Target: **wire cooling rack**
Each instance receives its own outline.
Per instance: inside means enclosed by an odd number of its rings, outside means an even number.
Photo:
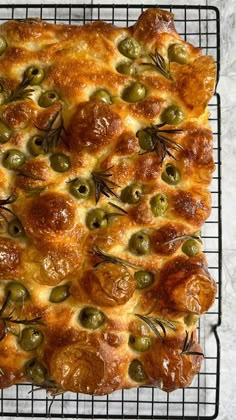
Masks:
[[[218,285],[218,295],[214,305],[208,313],[202,317],[199,326],[199,340],[204,350],[205,358],[202,369],[190,387],[169,394],[153,388],[144,387],[137,389],[118,391],[109,396],[95,397],[82,394],[67,393],[57,397],[54,401],[42,391],[32,392],[32,386],[28,384],[21,384],[1,391],[0,412],[1,416],[44,417],[61,417],[98,419],[143,419],[190,420],[213,419],[217,417],[219,404],[220,346],[217,329],[221,322],[221,263],[222,255],[221,232],[221,178],[220,145],[220,95],[215,94],[209,106],[211,115],[210,119],[214,136],[214,154],[216,169],[211,186],[212,198],[212,213],[203,230],[203,238],[210,271]],[[23,19],[31,17],[37,17],[56,23],[82,24],[101,19],[119,26],[128,26],[135,22],[142,11],[151,6],[125,5],[50,5],[18,5],[12,6],[0,5],[0,23],[10,19]],[[205,54],[213,55],[217,65],[217,73],[219,77],[220,59],[220,48],[219,13],[217,8],[209,6],[200,6],[162,5],[158,7],[171,11],[175,14],[175,22],[177,30],[184,39],[201,48]]]

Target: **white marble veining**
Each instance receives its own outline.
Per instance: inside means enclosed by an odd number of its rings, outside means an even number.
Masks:
[[[219,329],[222,350],[221,359],[221,385],[220,408],[218,420],[232,420],[236,418],[236,399],[235,395],[236,387],[236,0],[179,0],[160,0],[159,4],[188,4],[217,6],[220,10],[221,16],[221,68],[220,81],[217,90],[221,95],[222,105],[222,176],[223,232],[223,312],[222,325]],[[30,0],[30,4],[39,3],[76,4],[91,3],[91,0],[60,0],[47,2],[46,0]],[[156,0],[130,0],[128,4],[156,4]],[[93,3],[116,4],[127,3],[127,0],[122,0],[104,1],[94,0]],[[5,1],[1,0],[0,4],[24,4],[27,2],[20,0],[16,1],[12,0]]]

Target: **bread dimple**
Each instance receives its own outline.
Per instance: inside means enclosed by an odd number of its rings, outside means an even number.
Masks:
[[[199,315],[207,311],[214,301],[216,286],[208,271],[199,231],[210,213],[211,199],[208,187],[214,170],[212,135],[208,122],[207,104],[214,92],[215,68],[212,57],[202,56],[200,50],[182,40],[175,30],[173,14],[157,9],[147,9],[131,28],[118,28],[100,21],[82,26],[51,24],[38,19],[7,22],[0,26],[0,33],[7,41],[7,48],[0,56],[1,77],[0,134],[0,183],[1,187],[0,208],[0,300],[2,307],[0,314],[0,388],[23,382],[30,381],[54,393],[68,391],[102,395],[121,389],[153,384],[167,392],[188,386],[200,369],[203,356],[197,340],[196,324]],[[43,80],[37,84],[27,82],[19,96],[14,95],[25,80],[27,71],[31,65],[43,70]],[[129,37],[139,43],[139,56],[130,58],[123,54],[119,44]],[[169,62],[169,47],[176,43],[185,48],[187,58],[185,63]],[[163,120],[163,111],[174,106],[181,110],[183,117],[176,125]],[[43,338],[39,345],[29,350],[22,341],[26,327],[35,337],[40,331]],[[12,149],[25,154],[25,162],[14,168],[3,160]],[[145,89],[145,97],[129,102],[124,93],[135,83]],[[47,90],[59,98],[49,106],[44,106],[40,99]],[[166,67],[164,73],[153,64],[150,54],[160,54]],[[38,384],[31,369],[37,361],[45,377]],[[14,300],[15,282],[26,288],[25,297]],[[145,146],[140,139],[140,130],[151,134],[152,146]],[[118,65],[125,64],[134,66],[133,74],[120,74]],[[34,144],[35,149],[29,146],[35,135],[43,141]],[[193,241],[195,247],[186,252],[184,244]],[[172,167],[170,181],[166,181],[168,165]],[[102,100],[99,91],[105,92],[108,99]],[[191,345],[192,354],[185,349],[187,343]],[[56,165],[51,157],[57,153]],[[3,322],[2,315],[12,319]],[[173,169],[177,174],[177,183],[173,176]],[[14,324],[14,317],[21,321]]]

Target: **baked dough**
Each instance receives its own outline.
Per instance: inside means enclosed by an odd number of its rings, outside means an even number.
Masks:
[[[24,382],[31,382],[54,393],[69,391],[101,395],[120,389],[148,385],[157,386],[166,391],[189,386],[201,366],[203,355],[197,340],[197,320],[214,302],[216,286],[208,271],[199,233],[211,210],[210,184],[214,167],[212,148],[212,133],[208,123],[208,103],[214,91],[216,70],[213,57],[202,55],[199,49],[183,41],[174,29],[173,14],[157,9],[147,9],[131,28],[119,28],[101,21],[82,26],[56,25],[36,19],[6,22],[0,26],[0,74],[1,78],[0,135],[1,230],[0,243],[0,324],[1,330],[0,353],[0,388]],[[169,120],[172,105],[181,119]],[[132,75],[117,70],[131,64]],[[172,56],[175,43],[184,56]],[[140,139],[143,132],[152,145],[146,146]],[[126,56],[132,42],[134,50],[131,58]],[[39,140],[32,146],[32,136],[41,136]],[[34,65],[31,76],[27,75]]]

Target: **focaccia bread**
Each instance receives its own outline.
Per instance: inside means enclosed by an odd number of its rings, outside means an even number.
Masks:
[[[82,26],[55,25],[36,19],[8,21],[0,26],[0,180],[1,184],[0,207],[1,224],[0,241],[0,388],[23,382],[31,382],[54,393],[69,391],[103,395],[119,389],[148,385],[157,386],[166,391],[188,386],[200,369],[203,355],[197,336],[197,322],[200,315],[208,310],[214,301],[217,286],[208,271],[206,259],[203,253],[200,231],[211,210],[210,184],[214,168],[211,130],[209,126],[207,105],[214,91],[216,70],[213,57],[202,55],[199,49],[183,41],[175,30],[172,14],[158,9],[147,9],[131,28],[119,28],[101,21]]]

